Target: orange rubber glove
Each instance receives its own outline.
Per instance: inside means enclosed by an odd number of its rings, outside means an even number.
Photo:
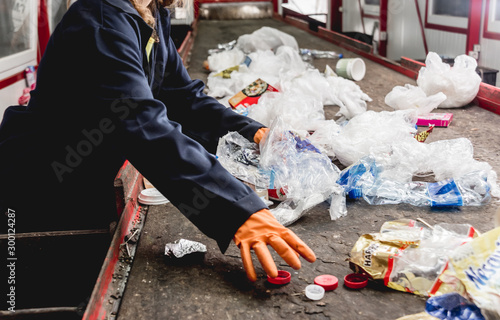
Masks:
[[[270,277],[274,278],[278,276],[278,271],[273,259],[267,247],[269,244],[281,256],[288,265],[297,270],[302,266],[298,256],[299,254],[305,259],[310,262],[314,262],[316,259],[314,252],[290,230],[286,228],[279,223],[268,209],[263,209],[253,214],[249,218],[237,231],[234,237],[235,244],[240,248],[243,264],[249,280],[256,281],[257,277],[252,261],[250,249],[253,249],[257,256],[261,265],[265,271]]]
[[[263,142],[264,142],[267,135],[270,129],[266,127],[263,127],[258,130],[254,136],[254,142],[258,144],[262,141]]]

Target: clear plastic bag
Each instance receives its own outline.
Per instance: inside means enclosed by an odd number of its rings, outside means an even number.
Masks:
[[[475,59],[466,55],[461,55],[455,58],[455,62],[453,67],[443,62],[439,55],[434,52],[429,52],[426,59],[426,66],[420,69],[417,81],[417,85],[429,96],[442,92],[446,95],[447,99],[439,105],[439,108],[455,108],[464,106],[471,102],[477,94],[481,81],[481,77],[476,73],[477,63]]]
[[[308,141],[306,137],[302,137],[295,132],[291,131],[289,126],[278,116],[272,124],[268,135],[261,149],[261,166],[266,170],[272,170],[275,175],[275,186],[286,191],[287,199],[271,211],[283,225],[289,225],[298,219],[311,208],[329,198],[339,187],[335,184],[340,171],[326,155],[320,153],[318,149]]]
[[[265,26],[257,30],[250,34],[246,34],[241,36],[237,39],[236,47],[245,52],[248,53],[260,50],[275,50],[282,45],[291,47],[298,52],[298,43],[294,37],[277,29]]]
[[[248,108],[248,116],[269,127],[275,119],[279,116],[295,130],[314,130],[320,126],[325,119],[323,104],[319,100],[314,97],[305,96],[294,92],[287,92],[285,93],[267,93],[260,98],[257,104],[253,105]]]
[[[237,49],[233,49],[228,51],[224,51],[210,55],[207,59],[209,67],[211,71],[218,72],[228,68],[236,66],[242,64],[245,58],[245,54],[241,50]]]
[[[427,96],[423,90],[419,87],[407,84],[403,87],[399,86],[394,87],[391,92],[388,93],[385,98],[385,103],[392,108],[396,110],[412,109],[416,109],[418,114],[425,114],[430,113],[444,101],[446,100],[446,95],[440,92],[430,96]]]
[[[220,139],[219,142],[216,154],[219,161],[223,167],[227,170],[235,177],[243,181],[252,184],[257,188],[270,189],[272,182],[271,172],[263,170],[260,166],[260,154],[259,147],[256,143],[252,143],[236,132],[230,132]]]
[[[402,141],[416,141],[413,137],[416,132],[415,124],[417,119],[415,111],[409,110],[402,110],[393,112],[384,111],[380,112],[370,111],[365,112],[351,119],[342,129],[338,136],[332,142],[332,147],[335,154],[338,159],[343,165],[348,166],[354,163],[362,157],[368,155],[373,152],[380,152],[384,153],[388,152],[393,144]]]

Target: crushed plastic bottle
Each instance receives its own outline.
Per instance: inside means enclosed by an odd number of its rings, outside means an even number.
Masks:
[[[456,179],[448,179],[433,183],[417,181],[413,181],[406,183],[395,181],[381,177],[383,167],[377,164],[372,156],[368,156],[361,159],[358,162],[342,171],[337,183],[343,186],[345,193],[351,198],[362,198],[370,204],[375,205],[394,204],[405,203],[417,206],[443,207],[450,206],[479,206],[490,201],[490,186],[487,181],[487,174],[483,171],[476,171],[468,173]]]

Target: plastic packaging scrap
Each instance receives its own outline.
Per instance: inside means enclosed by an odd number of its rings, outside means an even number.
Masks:
[[[425,312],[420,312],[420,313],[409,315],[404,316],[396,319],[397,320],[440,320],[437,318],[432,316]]]
[[[224,51],[210,55],[207,59],[209,68],[212,71],[219,72],[226,69],[239,65],[243,63],[245,59],[245,54],[241,50],[237,49],[233,49],[228,51]]]
[[[199,252],[199,253],[203,253],[207,251],[206,246],[201,243],[185,239],[181,239],[173,243],[169,243],[165,245],[165,255],[171,257],[180,258],[186,255]]]
[[[213,75],[215,77],[221,77],[227,79],[231,78],[231,73],[234,71],[239,71],[240,69],[240,65],[236,65],[236,66],[231,67],[223,70]],[[251,59],[247,56],[243,62],[242,65],[243,67],[243,65],[247,67],[250,65],[251,61]]]
[[[457,320],[486,320],[477,306],[469,301],[458,293],[448,293],[442,295],[429,298],[426,302],[426,312],[431,315],[439,319],[446,320],[450,319]]]
[[[209,55],[216,53],[218,53],[224,51],[232,50],[236,44],[237,41],[236,40],[232,40],[231,42],[218,44],[216,49],[209,49],[208,52]]]
[[[315,97],[304,96],[293,92],[285,93],[268,93],[262,96],[258,103],[248,108],[248,116],[261,123],[269,127],[274,119],[281,115],[284,122],[288,123],[293,129],[300,130],[315,130],[324,124],[325,118],[323,104]]]
[[[445,94],[441,92],[438,92],[429,96],[419,87],[407,84],[403,87],[399,86],[394,87],[391,92],[388,93],[385,98],[385,103],[392,108],[396,110],[415,109],[417,110],[417,114],[426,114],[430,113],[442,103],[447,98]]]
[[[312,49],[300,48],[299,52],[303,60],[308,62],[313,60],[314,59],[319,59],[323,58],[330,59],[339,59],[343,57],[343,54],[332,51],[324,51]]]
[[[466,55],[460,55],[455,58],[453,68],[448,64],[444,63],[437,53],[430,51],[426,58],[426,66],[421,68],[417,80],[417,85],[429,96],[442,92],[448,98],[438,106],[441,108],[452,108],[461,107],[471,102],[477,94],[481,81],[480,76],[476,73],[477,63],[475,59]]]
[[[258,188],[269,189],[273,189],[273,172],[262,169],[260,165],[260,155],[259,146],[255,143],[249,141],[238,133],[236,132],[230,132],[219,140],[218,146],[216,154],[219,161],[224,168],[230,172],[233,176]]]
[[[450,286],[442,283],[438,277],[450,266],[448,256],[458,247],[464,243],[471,241],[477,234],[473,227],[467,224],[437,224],[428,228],[423,224],[411,219],[403,219],[385,222],[378,233],[363,234],[352,248],[349,261],[351,268],[355,271],[365,273],[373,279],[383,281],[387,287],[397,290],[423,296],[429,296],[454,291]]]
[[[236,48],[238,48],[246,53],[253,52],[259,50],[275,50],[279,47],[285,45],[293,48],[298,51],[298,43],[294,37],[277,29],[265,26],[257,30],[250,34],[246,34],[241,36],[237,39]]]
[[[430,125],[428,129],[419,133],[418,133],[414,136],[417,141],[420,142],[425,142],[428,137],[432,132],[434,128],[434,125]]]
[[[341,108],[337,114],[349,119],[366,111],[367,107],[366,101],[371,101],[370,97],[363,92],[359,86],[352,81],[337,76],[329,66],[323,74],[310,66],[302,60],[297,48],[285,41],[273,49],[262,49],[248,52],[247,55],[251,62],[247,67],[244,63],[244,54],[238,46],[230,51],[214,54],[208,57],[210,70],[218,72],[211,73],[207,80],[207,94],[218,99],[222,103],[228,106],[224,97],[233,96],[243,88],[256,79],[260,78],[271,85],[277,88],[280,92],[297,94],[318,99],[325,105],[337,105]],[[225,79],[218,76],[221,71],[228,68],[235,68],[238,64],[238,70],[233,70],[230,77]]]
[[[370,155],[359,160],[357,163],[341,172],[338,182],[343,187],[346,194],[353,198],[362,198],[370,204],[374,205],[395,204],[404,203],[416,206],[428,206],[432,207],[455,206],[478,206],[487,203],[490,199],[490,187],[487,181],[487,176],[484,171],[472,172],[455,179],[452,178],[433,183],[428,182],[414,181],[405,183],[388,179],[380,176],[384,169],[380,164],[376,163],[375,158]]]
[[[458,281],[462,288],[455,291],[468,298],[481,309],[481,313],[488,319],[500,319],[500,227],[487,232],[458,248],[450,254],[450,260],[451,268],[444,273],[439,279],[445,283],[456,286]]]
[[[341,194],[342,190],[335,182],[340,171],[331,161],[327,155],[322,154],[307,140],[307,136],[302,138],[298,133],[289,130],[289,126],[278,116],[271,126],[269,133],[261,149],[260,165],[265,169],[275,172],[275,183],[277,187],[286,190],[287,199],[282,202],[275,208],[271,210],[280,223],[286,226],[296,221],[310,209],[320,203],[328,199],[334,194]]]
[[[353,118],[344,126],[337,137],[331,141],[333,149],[337,158],[343,165],[348,166],[354,163],[362,157],[376,151],[375,148],[384,150],[384,152],[389,151],[392,145],[397,142],[406,142],[410,141],[415,142],[414,136],[417,130],[415,127],[416,119],[416,113],[407,110],[391,112],[385,111],[380,112],[368,111]]]

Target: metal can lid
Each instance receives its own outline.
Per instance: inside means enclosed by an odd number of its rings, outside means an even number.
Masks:
[[[308,285],[305,289],[305,294],[309,299],[314,300],[319,300],[323,298],[325,293],[325,289],[321,286],[314,284],[310,284],[312,285]]]
[[[272,283],[273,284],[285,284],[289,283],[291,279],[291,275],[288,271],[282,270],[278,270],[278,276],[275,278],[273,278],[268,275],[268,282]]]
[[[338,278],[332,275],[329,275],[325,274],[327,275],[322,275],[318,276],[314,279],[314,283],[317,285],[322,286],[325,290],[326,291],[330,291],[335,290],[338,286]]]
[[[353,273],[346,275],[344,278],[344,283],[348,288],[355,289],[360,289],[366,287],[366,286],[368,282],[368,278],[366,275],[358,273]]]

